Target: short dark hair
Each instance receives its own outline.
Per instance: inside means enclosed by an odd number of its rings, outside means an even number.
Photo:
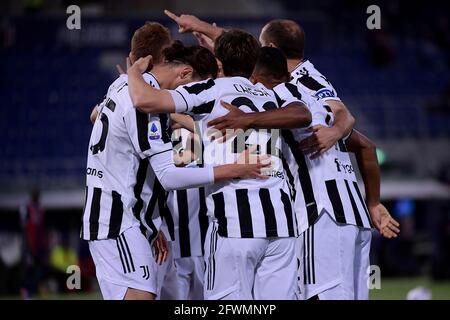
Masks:
[[[216,57],[222,64],[223,72],[225,76],[241,76],[247,78],[249,78],[253,72],[257,57],[259,53],[260,46],[258,40],[250,34],[244,31],[237,29],[232,29],[222,33],[215,41],[214,52]]]
[[[286,58],[281,50],[273,47],[262,47],[258,56],[254,72],[269,80],[281,82],[285,82],[289,80],[289,75],[287,62]]]
[[[303,59],[304,55],[305,39],[305,34],[303,28],[293,20],[281,19],[277,19],[269,22],[264,28],[264,32],[263,36],[265,41],[273,43],[276,47],[280,49],[288,59]]]
[[[193,60],[191,65],[196,73],[197,73],[198,77],[203,79],[210,78],[216,79],[218,72],[218,67],[217,63],[216,58],[212,52],[204,47],[200,46],[192,46],[193,56]]]
[[[159,23],[153,22],[147,22],[135,31],[132,38],[131,43],[131,51],[135,59],[137,59],[151,55],[155,63],[159,63],[163,60],[163,56],[162,52],[164,48],[171,44],[171,37],[168,29]]]
[[[199,46],[185,46],[181,41],[177,40],[171,44],[171,46],[166,48],[163,53],[164,54],[165,62],[172,63],[183,63],[189,65],[193,68],[193,78],[197,78],[204,79],[217,77],[218,69],[217,62],[213,54],[206,48]]]

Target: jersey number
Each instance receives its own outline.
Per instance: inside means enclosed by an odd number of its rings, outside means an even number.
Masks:
[[[109,127],[109,120],[106,114],[102,112],[100,116],[100,120],[102,124],[102,129],[99,141],[95,144],[89,147],[93,155],[103,151],[105,148],[106,141],[108,133]],[[113,112],[115,111],[115,107],[116,105],[114,101],[110,99],[108,99],[105,106]]]
[[[252,132],[258,132],[258,129],[254,129],[249,132],[245,132],[245,137],[244,144],[238,142],[240,139],[236,136],[232,142],[232,153],[239,154],[248,149],[251,144],[248,141],[249,138]],[[259,109],[255,105],[249,98],[245,97],[237,97],[230,103],[240,109],[244,106],[246,106],[254,112],[259,112]],[[272,146],[272,137],[270,136],[266,144],[266,153],[276,156],[279,156],[280,150],[274,146]],[[272,110],[277,108],[276,104],[272,101],[268,101],[261,107],[266,111]],[[255,152],[258,154],[261,154],[262,149],[260,144],[257,144],[257,148]]]

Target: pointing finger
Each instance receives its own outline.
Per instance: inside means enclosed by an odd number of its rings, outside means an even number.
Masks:
[[[164,12],[167,16],[173,20],[178,23],[179,17],[175,14],[168,10],[164,10]]]

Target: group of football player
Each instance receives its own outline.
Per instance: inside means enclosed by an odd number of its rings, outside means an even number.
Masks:
[[[88,153],[85,209],[83,215],[81,237],[88,241],[103,299],[229,299],[233,300],[274,299],[294,300],[305,299],[369,299],[369,254],[373,228],[386,238],[398,237],[399,225],[380,202],[380,173],[374,143],[354,128],[355,120],[330,83],[304,56],[305,32],[299,24],[291,20],[272,20],[262,28],[258,40],[248,32],[207,23],[191,15],[179,15],[164,11],[178,25],[180,33],[192,33],[200,45],[187,46],[180,41],[173,41],[167,28],[157,22],[148,22],[134,32],[126,71],[117,65],[120,75],[110,86],[103,101],[94,108],[91,115],[93,126]],[[355,155],[366,196],[361,193],[350,153]]]

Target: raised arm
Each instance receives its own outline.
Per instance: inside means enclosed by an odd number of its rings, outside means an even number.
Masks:
[[[178,16],[168,10],[164,10],[164,13],[178,24],[180,33],[195,32],[203,34],[207,37],[213,41],[219,36],[220,36],[224,29],[216,26],[215,24],[210,24],[206,22],[201,20],[195,16],[191,15],[182,15]]]
[[[346,141],[347,150],[354,153],[362,176],[365,188],[367,205],[373,222],[375,226],[384,237],[389,238],[396,237],[399,232],[399,223],[394,219],[391,216],[384,206],[380,203],[380,170],[377,159],[376,152],[376,147],[374,143],[358,131],[353,130],[350,136]]]
[[[270,110],[263,112],[257,112],[245,113],[235,106],[225,102],[221,101],[222,106],[223,106],[230,111],[224,116],[214,119],[208,123],[209,126],[213,126],[218,130],[225,132],[226,129],[241,129],[245,131],[250,128],[267,129],[286,129],[306,127],[311,123],[311,113],[302,103],[298,102],[291,103],[283,108]]]
[[[151,56],[146,56],[148,57],[138,59],[133,65],[128,68],[128,83],[130,96],[135,107],[146,113],[171,113],[175,112],[175,105],[171,95],[167,90],[159,90],[154,88],[145,82],[142,73],[146,71],[151,60]]]

